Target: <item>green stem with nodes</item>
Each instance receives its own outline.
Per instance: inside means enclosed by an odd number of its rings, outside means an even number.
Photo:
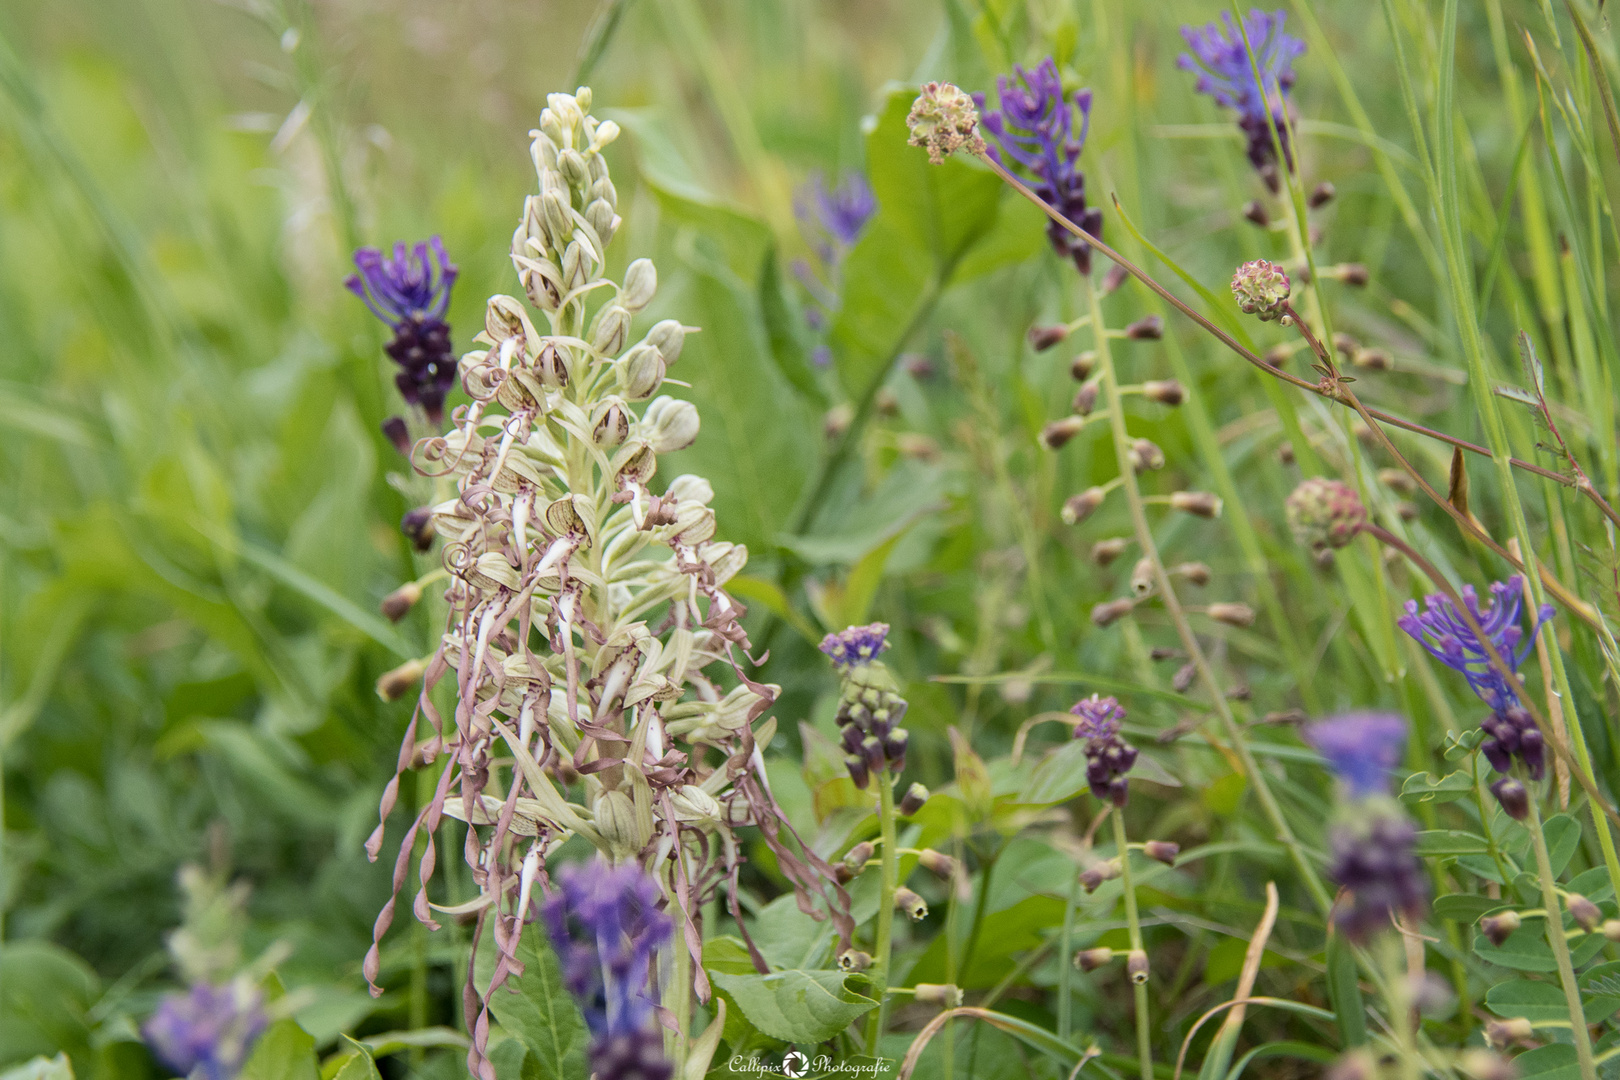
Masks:
[[[1139,913],[1130,864],[1130,846],[1127,841],[1122,811],[1116,810],[1112,815],[1114,833],[1120,866],[1122,887],[1131,949],[1133,953],[1144,953]],[[1152,1064],[1151,1031],[1149,1024],[1149,1004],[1147,982],[1145,976],[1139,983],[1134,978],[1135,1018],[1139,1064],[1142,1080],[1154,1080]]]
[[[867,1029],[867,1051],[870,1056],[879,1057],[880,1042],[886,1025],[889,1006],[888,991],[895,895],[899,886],[897,836],[892,781],[885,769],[872,777],[878,791],[878,812],[880,835],[881,888],[875,935],[874,956],[871,977],[879,1003],[878,1008],[871,1013]]]
[[[1590,1035],[1585,1019],[1580,990],[1575,975],[1567,941],[1563,932],[1562,908],[1545,838],[1537,799],[1532,796],[1527,801],[1529,808],[1528,825],[1537,864],[1537,876],[1541,887],[1546,916],[1546,936],[1553,953],[1568,1008],[1579,1066],[1584,1080],[1596,1080],[1597,1075]]]
[[[1331,909],[1333,899],[1291,829],[1284,814],[1254,758],[1212,668],[1188,622],[1162,560],[1148,520],[1130,454],[1131,445],[1099,299],[1089,276],[1082,276],[1082,287],[1092,318],[1092,326],[1105,401],[1104,406],[1110,418],[1120,482],[1127,500],[1139,549],[1150,564],[1157,591],[1177,631],[1182,646],[1195,668],[1200,685],[1204,688],[1230,742],[1280,842],[1286,847],[1315,902],[1324,913]]]

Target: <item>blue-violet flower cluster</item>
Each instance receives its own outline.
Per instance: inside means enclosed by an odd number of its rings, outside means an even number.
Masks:
[[[674,1069],[665,1057],[649,981],[654,953],[672,938],[672,920],[657,907],[660,895],[656,884],[634,863],[616,867],[599,858],[588,864],[563,867],[556,876],[558,888],[542,905],[542,913],[561,967],[564,982],[578,1001],[593,1038],[589,1065],[597,1080],[670,1080]]]
[[[861,174],[849,171],[836,186],[830,186],[823,175],[816,173],[795,193],[794,206],[801,233],[816,255],[819,271],[806,260],[795,260],[793,267],[795,275],[811,296],[811,302],[805,310],[806,321],[812,332],[820,333],[839,306],[841,265],[877,209],[877,202],[869,184]],[[819,366],[826,366],[831,360],[830,351],[824,343],[814,349],[813,360]]]
[[[1303,42],[1283,32],[1285,12],[1269,14],[1255,8],[1245,17],[1241,30],[1230,14],[1223,13],[1223,21],[1201,27],[1183,26],[1182,35],[1192,53],[1180,55],[1178,66],[1198,74],[1197,90],[1239,113],[1238,124],[1248,137],[1248,158],[1274,193],[1280,186],[1268,112],[1276,121],[1278,137],[1288,168],[1294,167],[1287,126],[1287,96],[1296,79],[1291,64],[1306,50]],[[1254,56],[1245,45],[1245,34]]]
[[[874,623],[827,635],[819,648],[832,659],[842,681],[836,720],[841,730],[841,744],[851,777],[857,787],[866,788],[871,778],[887,772],[896,775],[904,769],[910,733],[898,726],[909,708],[887,667],[875,658],[888,648],[886,623]]]
[[[360,248],[353,256],[358,272],[345,280],[346,287],[366,303],[371,312],[392,328],[394,335],[384,349],[399,368],[394,381],[405,401],[421,407],[435,428],[442,422],[444,402],[456,379],[457,363],[452,347],[450,329],[444,318],[458,270],[449,260],[439,236],[408,249],[403,242],[396,244],[390,257],[374,247]]]
[[[157,1059],[180,1076],[199,1076],[207,1080],[230,1080],[237,1075],[268,1023],[260,991],[239,979],[220,986],[198,981],[189,991],[166,994],[156,1011],[141,1028],[142,1036]]]
[[[1361,941],[1387,925],[1397,912],[1414,920],[1421,917],[1429,901],[1429,879],[1414,849],[1417,830],[1388,797],[1390,771],[1399,763],[1407,736],[1406,719],[1393,714],[1359,713],[1338,716],[1307,727],[1304,739],[1324,756],[1356,807],[1332,832],[1333,863],[1330,876],[1346,893],[1333,912],[1334,926],[1353,941]]]
[[[999,109],[982,112],[981,127],[993,137],[987,153],[1008,168],[1020,164],[1037,179],[1033,191],[1075,224],[1095,237],[1101,235],[1102,211],[1087,207],[1084,174],[1077,166],[1088,133],[1092,98],[1089,90],[1080,90],[1066,97],[1055,62],[1049,56],[1031,70],[1014,65],[1014,75],[997,78]],[[1052,221],[1047,226],[1048,238],[1060,256],[1070,258],[1083,275],[1090,272],[1090,245]],[[983,94],[974,97],[982,109]]]
[[[1128,800],[1128,785],[1126,775],[1135,763],[1139,751],[1119,737],[1120,726],[1127,712],[1113,696],[1104,697],[1094,694],[1074,705],[1069,712],[1078,718],[1074,728],[1074,738],[1086,740],[1087,778],[1090,789],[1096,798],[1111,801],[1116,807],[1123,807]]]
[[[1545,770],[1545,738],[1528,712],[1519,705],[1519,682],[1491,666],[1484,643],[1448,597],[1438,594],[1425,597],[1425,611],[1420,615],[1416,601],[1409,601],[1398,625],[1439,661],[1464,675],[1472,689],[1493,712],[1480,724],[1487,737],[1479,747],[1496,771],[1507,774],[1516,758],[1523,761],[1531,780],[1541,780]],[[1492,602],[1482,610],[1473,586],[1463,586],[1462,597],[1466,608],[1500,658],[1515,674],[1532,650],[1538,630],[1556,613],[1550,604],[1539,608],[1529,636],[1522,629],[1525,583],[1521,574],[1491,585]],[[1491,784],[1492,791],[1511,815],[1522,818],[1529,812],[1522,783],[1505,776]]]

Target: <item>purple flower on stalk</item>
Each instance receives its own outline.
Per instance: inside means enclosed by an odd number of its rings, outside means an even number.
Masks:
[[[1248,157],[1273,191],[1278,189],[1275,152],[1268,115],[1276,121],[1278,136],[1288,168],[1293,167],[1286,123],[1287,96],[1296,78],[1291,63],[1306,51],[1304,43],[1284,32],[1285,12],[1269,14],[1254,8],[1244,19],[1241,31],[1229,13],[1223,13],[1222,22],[1199,27],[1183,26],[1181,33],[1192,53],[1179,56],[1178,66],[1198,74],[1197,91],[1210,95],[1219,104],[1239,111],[1239,125],[1248,137]],[[1245,33],[1254,56],[1245,45]]]
[[[1326,758],[1330,768],[1345,785],[1351,797],[1357,798],[1388,793],[1389,772],[1400,763],[1407,735],[1407,724],[1404,718],[1394,714],[1354,713],[1339,716],[1311,725],[1304,730],[1305,741]]]
[[[1074,705],[1069,712],[1078,718],[1074,728],[1074,738],[1086,740],[1087,778],[1091,792],[1096,798],[1110,800],[1115,806],[1123,807],[1128,800],[1128,783],[1125,776],[1133,766],[1138,755],[1137,749],[1119,737],[1120,727],[1127,712],[1113,696],[1104,697],[1094,694]]]
[[[1494,711],[1501,713],[1519,704],[1517,679],[1510,679],[1490,665],[1484,646],[1448,597],[1437,594],[1425,597],[1425,611],[1419,615],[1417,601],[1408,601],[1398,625],[1440,662],[1464,675],[1472,689]],[[1528,655],[1541,626],[1555,615],[1552,605],[1543,605],[1538,611],[1530,635],[1524,636],[1521,624],[1525,583],[1522,575],[1514,575],[1505,582],[1491,583],[1492,603],[1482,611],[1474,587],[1465,584],[1461,593],[1467,609],[1508,667],[1516,672]]]
[[[563,867],[556,877],[558,888],[542,903],[541,912],[560,963],[564,983],[577,1000],[593,1037],[589,1062],[597,1080],[670,1080],[674,1067],[664,1057],[649,980],[653,954],[672,937],[672,920],[656,906],[660,898],[658,887],[636,864],[614,867],[599,858],[588,864]]]
[[[349,276],[344,284],[381,320],[393,329],[394,336],[384,349],[400,369],[396,374],[396,385],[407,402],[421,407],[435,426],[442,421],[444,401],[456,379],[456,360],[453,354],[449,327],[444,318],[458,269],[449,261],[439,236],[409,248],[402,242],[396,244],[390,257],[370,246],[356,251],[353,258],[358,273]]]
[[[166,994],[156,1011],[141,1028],[141,1033],[151,1051],[165,1066],[182,1076],[201,1075],[206,1080],[230,1080],[236,1076],[268,1022],[263,1010],[261,992],[242,982],[216,986],[199,981],[188,992]]]
[[[861,626],[852,626],[841,632],[826,634],[818,649],[831,658],[836,667],[843,671],[869,663],[890,647],[886,639],[889,628],[888,624],[878,622]]]
[[[1414,920],[1421,918],[1429,900],[1429,880],[1422,863],[1414,851],[1416,829],[1408,819],[1381,814],[1357,826],[1345,826],[1335,830],[1332,841],[1334,857],[1331,873],[1334,881],[1349,894],[1334,907],[1333,921],[1336,928],[1357,943],[1389,924],[1393,914],[1400,913]]]
[[[794,199],[795,211],[802,231],[824,262],[831,263],[841,259],[844,253],[855,244],[864,228],[877,209],[877,202],[870,186],[861,174],[849,171],[835,187],[829,185],[824,175],[816,173],[798,189]]]
[[[812,333],[820,333],[840,307],[841,265],[877,209],[877,202],[870,186],[861,174],[849,171],[836,186],[829,186],[824,174],[816,173],[795,193],[794,206],[801,233],[813,249],[820,264],[819,270],[804,258],[793,261],[793,272],[811,298],[803,314]],[[831,364],[831,352],[825,344],[818,344],[812,352],[812,360],[819,368]]]
[[[1015,65],[1013,76],[997,77],[998,109],[982,111],[981,127],[993,137],[987,153],[1007,167],[1022,166],[1037,179],[1032,189],[1073,223],[1094,236],[1101,234],[1102,216],[1099,209],[1087,209],[1084,176],[1077,164],[1088,134],[1092,98],[1090,90],[1080,90],[1066,97],[1055,63],[1050,56],[1031,70]],[[1090,246],[1052,221],[1047,226],[1048,238],[1059,255],[1071,259],[1083,275],[1090,271]],[[983,110],[984,95],[975,95],[975,100]]]

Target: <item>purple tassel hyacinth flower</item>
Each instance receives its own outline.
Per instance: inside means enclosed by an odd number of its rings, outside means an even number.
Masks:
[[[1479,747],[1497,773],[1508,773],[1515,759],[1522,760],[1532,781],[1543,778],[1545,770],[1545,739],[1530,714],[1520,706],[1518,678],[1510,678],[1490,665],[1483,643],[1462,618],[1454,603],[1444,595],[1426,596],[1424,613],[1419,614],[1416,601],[1409,601],[1398,625],[1439,661],[1464,675],[1470,686],[1493,713],[1480,723],[1487,736]],[[1525,582],[1520,574],[1491,585],[1492,603],[1482,610],[1473,586],[1463,586],[1462,597],[1467,609],[1503,661],[1515,673],[1529,655],[1540,628],[1556,614],[1550,604],[1539,608],[1529,636],[1522,629]],[[1490,788],[1510,814],[1522,818],[1527,812],[1523,785],[1501,779]]]
[[[188,992],[165,995],[156,1011],[141,1028],[142,1036],[157,1060],[181,1076],[199,1075],[207,1080],[231,1080],[236,1077],[268,1023],[260,992],[245,984],[231,983],[218,986],[199,981]]]
[[[1104,697],[1094,694],[1074,705],[1069,712],[1078,718],[1074,728],[1074,738],[1086,740],[1087,778],[1091,792],[1096,798],[1111,801],[1117,808],[1127,805],[1129,791],[1126,775],[1135,763],[1139,751],[1119,737],[1120,726],[1127,712],[1113,696]]]
[[[556,876],[558,888],[541,904],[541,912],[560,963],[564,983],[577,1000],[593,1037],[589,1066],[597,1080],[670,1080],[674,1067],[665,1057],[649,981],[654,953],[672,938],[672,919],[657,907],[660,895],[657,885],[635,864],[614,867],[599,858],[588,864],[563,867]]]
[[[1343,785],[1345,795],[1355,803],[1354,811],[1332,830],[1332,879],[1346,892],[1333,911],[1334,926],[1352,940],[1359,942],[1387,925],[1396,912],[1414,920],[1422,917],[1429,899],[1429,880],[1414,850],[1416,829],[1389,797],[1389,771],[1399,763],[1408,732],[1405,718],[1392,714],[1356,713],[1337,716],[1309,726],[1304,733],[1307,742],[1322,754]]]
[[[1416,829],[1409,819],[1390,813],[1376,814],[1358,826],[1344,826],[1334,830],[1332,878],[1348,895],[1348,901],[1342,898],[1333,910],[1334,927],[1358,943],[1388,924],[1395,913],[1415,921],[1423,916],[1429,902],[1429,879],[1420,859],[1414,853]]]
[[[439,236],[409,248],[402,242],[396,244],[390,257],[374,247],[361,248],[353,254],[357,271],[344,283],[395,334],[384,349],[397,366],[396,385],[407,403],[420,406],[435,427],[442,422],[444,402],[456,379],[457,363],[452,347],[449,325],[444,318],[458,270],[448,259]]]
[[[1022,166],[1036,178],[1033,190],[1072,222],[1093,236],[1101,236],[1102,211],[1087,207],[1084,174],[1077,165],[1088,134],[1092,95],[1087,89],[1066,97],[1055,62],[1049,56],[1031,70],[1014,65],[1014,75],[997,77],[998,110],[984,110],[984,95],[974,95],[982,111],[981,127],[992,136],[987,153],[1006,167]],[[1082,274],[1090,274],[1090,246],[1054,222],[1048,222],[1047,235],[1058,255],[1071,259]]]
[[[830,186],[823,174],[816,173],[795,193],[794,206],[801,233],[814,252],[820,264],[819,270],[802,258],[794,261],[792,270],[811,298],[804,312],[806,324],[813,333],[822,333],[838,309],[842,263],[877,210],[877,202],[870,186],[860,173],[848,172],[836,186]],[[812,350],[812,360],[819,368],[831,364],[831,350],[824,344],[819,344]]]
[[[1287,96],[1294,83],[1293,61],[1305,52],[1305,43],[1283,32],[1285,12],[1269,14],[1254,8],[1244,19],[1242,31],[1229,13],[1223,13],[1222,22],[1199,27],[1184,26],[1181,32],[1191,52],[1178,57],[1178,66],[1198,74],[1197,90],[1239,113],[1238,123],[1248,138],[1248,158],[1274,193],[1280,188],[1268,111],[1275,122],[1287,167],[1293,168],[1292,151],[1288,141]],[[1253,63],[1244,41],[1245,32],[1254,52]],[[1260,71],[1260,82],[1255,79],[1255,67]]]
[[[1407,735],[1407,725],[1404,718],[1392,714],[1354,713],[1336,717],[1313,724],[1305,729],[1304,739],[1327,760],[1330,769],[1341,779],[1352,799],[1389,793],[1389,772],[1400,763]]]
[[[1518,685],[1489,664],[1484,646],[1458,612],[1454,603],[1441,593],[1425,597],[1425,611],[1419,615],[1417,601],[1408,601],[1397,624],[1440,662],[1464,675],[1475,693],[1492,709],[1499,712],[1518,704]],[[1526,638],[1521,627],[1525,583],[1522,575],[1514,575],[1506,581],[1491,584],[1492,603],[1482,610],[1473,586],[1465,585],[1461,592],[1468,610],[1504,661],[1516,672],[1528,655],[1541,626],[1556,614],[1551,604],[1540,607],[1531,633]]]
[[[875,658],[888,649],[888,624],[874,623],[826,635],[819,648],[831,658],[842,680],[836,721],[841,730],[841,744],[852,780],[860,788],[866,788],[873,776],[898,775],[905,767],[909,733],[899,725],[909,707],[887,667]]]

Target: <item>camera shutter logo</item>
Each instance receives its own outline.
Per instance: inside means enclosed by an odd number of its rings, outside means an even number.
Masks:
[[[788,1052],[783,1059],[781,1067],[783,1076],[790,1078],[800,1078],[808,1075],[809,1067],[808,1058],[801,1052],[794,1050]]]

